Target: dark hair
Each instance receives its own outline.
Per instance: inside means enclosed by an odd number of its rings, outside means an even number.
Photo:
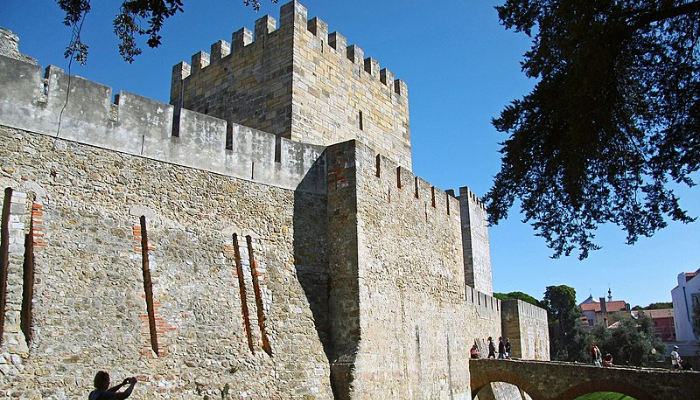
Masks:
[[[94,385],[96,389],[106,389],[109,385],[109,375],[107,372],[103,371],[98,371],[95,376],[94,381]]]

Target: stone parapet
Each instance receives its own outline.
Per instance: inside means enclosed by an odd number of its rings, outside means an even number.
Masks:
[[[0,56],[0,124],[41,134],[137,156],[286,188],[325,193],[323,147],[295,142],[261,131],[184,109],[176,110],[173,106],[126,92],[121,92],[111,101],[112,88],[79,77],[66,75],[61,69],[50,66],[43,78],[41,67]]]
[[[510,338],[512,349],[512,357],[530,360],[540,360],[547,361],[550,359],[549,348],[549,342],[548,319],[546,310],[520,300],[508,300],[502,302],[502,328],[503,336]]]
[[[489,295],[493,293],[491,260],[490,255],[490,243],[489,239],[487,213],[483,202],[467,187],[461,187],[459,193],[458,200],[459,200],[462,224],[462,236],[464,255],[464,266],[467,285]]]

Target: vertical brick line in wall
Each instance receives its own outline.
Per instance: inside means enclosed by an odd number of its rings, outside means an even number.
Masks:
[[[35,222],[35,204],[32,211],[32,216],[30,220],[30,228],[25,237],[25,247],[23,271],[23,292],[20,319],[20,326],[25,338],[27,345],[29,345],[32,339],[31,334],[32,308],[32,304],[34,288],[35,267],[34,260],[34,244]],[[41,213],[40,208],[37,212]]]
[[[10,210],[12,194],[12,188],[6,188],[4,194],[4,199],[2,211],[2,218],[0,226],[1,231],[0,232],[0,343],[2,343],[3,334],[4,334],[5,310],[6,306],[7,286],[9,261],[9,228]]]
[[[233,233],[233,243],[236,266],[241,300],[241,305],[245,329],[249,347],[252,353],[255,354],[250,323],[244,278],[239,246],[237,234]]]
[[[152,281],[150,272],[148,248],[148,239],[146,221],[146,216],[140,216],[141,240],[142,266],[144,287],[147,310],[150,336],[151,347],[157,357],[159,353],[158,340],[156,326],[155,313],[153,301]]]
[[[271,346],[266,332],[264,307],[262,293],[259,282],[259,276],[263,274],[258,270],[258,266],[254,258],[252,242],[252,238],[249,234],[246,239],[249,257],[249,262],[251,267],[252,279],[256,303],[258,323],[262,339],[262,346],[264,350],[268,355],[272,356]]]

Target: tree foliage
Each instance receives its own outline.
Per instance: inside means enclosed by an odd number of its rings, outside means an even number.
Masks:
[[[633,307],[632,308],[633,311],[648,310],[665,309],[672,309],[673,307],[673,303],[671,302],[657,302],[653,303],[650,303],[648,306],[644,307],[637,305]]]
[[[137,36],[148,36],[146,42],[149,47],[154,48],[160,46],[162,38],[160,32],[166,19],[184,11],[182,0],[122,0],[118,13],[113,21],[114,31],[119,41],[119,53],[125,61],[131,63],[142,51],[137,42]],[[65,53],[66,58],[73,58],[82,64],[86,64],[89,46],[82,41],[81,34],[82,25],[90,9],[91,0],[56,0],[59,6],[65,13],[64,24],[71,27],[73,31],[71,41]],[[246,6],[251,6],[257,11],[260,7],[260,0],[242,0]],[[278,0],[271,0],[274,4]]]
[[[644,307],[645,310],[666,309],[672,309],[673,307],[673,303],[671,302],[654,302],[656,303],[651,303],[646,307]]]
[[[553,257],[568,255],[578,247],[581,260],[598,247],[594,242],[596,228],[603,223],[617,224],[626,231],[628,245],[635,243],[640,236],[650,236],[667,225],[668,218],[686,223],[694,220],[681,207],[673,185],[695,186],[693,175],[700,166],[700,60],[698,46],[700,35],[700,1],[656,0],[509,0],[497,9],[501,22],[506,28],[525,33],[532,38],[532,48],[525,54],[522,69],[527,76],[539,80],[532,92],[507,106],[493,122],[496,129],[509,135],[502,145],[502,166],[485,198],[491,223],[495,224],[506,217],[515,200],[519,200],[524,217],[553,250]]]
[[[540,307],[541,305],[539,301],[535,298],[523,292],[515,291],[517,292],[501,293],[494,293],[493,296],[498,299],[503,301],[504,300],[521,300],[527,303]]]
[[[592,329],[590,341],[595,342],[604,354],[609,352],[613,357],[614,363],[618,365],[647,366],[654,365],[665,353],[665,347],[662,341],[654,335],[653,321],[649,317],[642,316],[637,320],[630,318],[622,318],[617,328],[611,329],[603,325],[597,325]]]
[[[548,286],[541,303],[547,310],[549,323],[550,343],[550,351],[552,360],[569,361],[578,361],[583,362],[587,361],[587,336],[582,327],[580,319],[582,314],[576,303],[576,294],[575,289],[566,285]]]

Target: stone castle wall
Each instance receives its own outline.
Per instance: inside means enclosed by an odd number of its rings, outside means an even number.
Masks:
[[[504,337],[509,337],[511,342],[513,357],[518,358],[532,360],[542,360],[546,361],[550,360],[549,345],[548,320],[546,310],[520,300],[509,300],[502,302],[502,331]]]
[[[476,342],[486,356],[486,337],[500,337],[503,304],[492,296],[488,237],[484,211],[468,188],[444,192],[411,173],[406,85],[380,70],[373,59],[361,60],[361,50],[328,31],[322,20],[306,20],[306,9],[294,1],[282,7],[280,29],[269,16],[256,22],[256,41],[245,29],[235,33],[231,50],[225,42],[215,44],[207,67],[207,54],[197,54],[191,66],[176,65],[174,83],[193,85],[185,91],[172,86],[175,100],[190,96],[203,113],[122,92],[112,102],[112,89],[63,72],[0,56],[0,189],[4,189],[0,259],[0,300],[5,299],[0,362],[0,395],[34,399],[82,398],[89,392],[94,371],[104,369],[118,377],[136,375],[140,381],[133,399],[241,398],[471,398],[467,350]],[[235,85],[242,76],[246,90],[214,114],[202,88]],[[359,129],[351,128],[355,105],[339,103],[335,96],[379,109],[397,107]],[[262,113],[246,122],[271,129],[270,133],[229,120],[232,105],[254,102],[260,96],[280,102],[258,103],[243,113]],[[328,147],[288,140],[276,127],[289,122],[309,143],[325,137]],[[478,279],[469,285],[462,239],[468,234]],[[528,310],[515,309],[520,337],[528,336]],[[343,121],[339,110],[352,110],[335,134],[323,130],[329,121]],[[284,60],[289,46],[293,63],[259,64],[260,59]],[[291,79],[288,98],[276,85]],[[2,270],[7,264],[7,291],[2,294]],[[243,75],[230,75],[230,68],[241,68]],[[355,84],[363,90],[344,95]],[[377,117],[371,107],[365,116]],[[369,98],[354,98],[364,91]]]
[[[277,139],[274,135],[183,109],[176,116],[173,106],[126,92],[119,93],[112,102],[112,88],[75,76],[68,76],[61,69],[50,66],[44,75],[40,66],[2,57],[0,61],[0,110],[3,125],[125,153],[282,187],[296,190],[301,184],[304,191],[325,193],[324,169],[321,156],[324,147]],[[80,95],[66,96],[69,81],[72,92]]]
[[[325,225],[312,217],[325,211],[325,198],[307,193],[302,202],[294,191],[156,161],[3,127],[0,131],[2,169],[1,188],[12,188],[12,210],[30,210],[33,224],[13,220],[12,227],[34,235],[33,247],[12,245],[8,289],[9,303],[2,346],[3,364],[7,369],[0,386],[5,395],[31,399],[83,398],[89,392],[94,372],[103,368],[118,376],[135,375],[141,381],[133,398],[141,399],[218,397],[222,391],[260,398],[288,398],[304,395],[321,398],[330,398],[329,369],[306,293],[323,291],[299,277],[300,270],[326,264],[323,254],[296,264],[297,248],[317,245],[325,236]],[[33,283],[30,342],[19,332],[17,324],[23,289]],[[141,240],[146,235],[150,288],[146,288]],[[23,280],[23,259],[32,258],[32,281]],[[146,295],[152,293],[154,329],[149,325]],[[304,236],[295,229],[304,218],[313,221],[304,223]],[[29,211],[20,220],[29,221]]]
[[[378,398],[390,392],[395,399],[436,397],[461,399],[470,398],[467,358],[468,342],[468,322],[461,317],[465,307],[458,206],[456,199],[381,156],[377,156],[364,146],[357,146],[356,166],[358,209],[358,254],[360,277],[360,320],[361,334],[355,367],[355,379],[363,383],[355,391],[357,398],[367,397]],[[430,314],[430,323],[425,322]]]
[[[345,316],[333,329],[334,343],[340,344],[331,358],[336,387],[347,387],[348,398],[469,398],[468,350],[476,341],[486,354],[486,337],[499,336],[501,325],[500,301],[464,285],[463,253],[459,240],[462,234],[459,203],[452,193],[442,191],[359,142],[352,141],[332,146],[328,150],[328,200],[329,222],[334,233],[330,236],[331,308]]]
[[[462,236],[464,256],[464,264],[467,286],[472,287],[481,292],[489,295],[493,294],[489,239],[488,232],[487,212],[485,206],[475,194],[471,192],[468,188],[465,187],[460,189],[460,194],[458,198],[460,203],[462,219]]]
[[[410,170],[412,163],[411,158],[407,85],[386,69],[380,69],[379,63],[373,58],[365,58],[362,49],[354,45],[348,46],[345,38],[335,31],[329,35],[327,24],[317,18],[308,21],[306,8],[294,1],[281,7],[279,29],[274,17],[266,16],[256,21],[254,32],[244,28],[233,33],[231,43],[221,40],[211,46],[211,53],[200,52],[192,56],[191,64],[181,63],[174,67],[171,91],[171,104],[262,130],[296,141],[321,145],[328,145],[353,139],[358,139],[374,147],[376,152],[384,154]]]
[[[356,45],[348,45],[346,37],[337,32],[329,33],[328,25],[316,17],[306,23],[307,10],[297,4],[297,20],[303,21],[295,26],[294,71],[292,115],[293,137],[305,143],[330,144],[356,139],[372,147],[376,153],[383,154],[405,168],[412,169],[411,146],[409,124],[408,88],[405,82],[394,78],[393,73],[386,68],[382,69],[378,61],[370,56],[366,58],[362,49]]]

